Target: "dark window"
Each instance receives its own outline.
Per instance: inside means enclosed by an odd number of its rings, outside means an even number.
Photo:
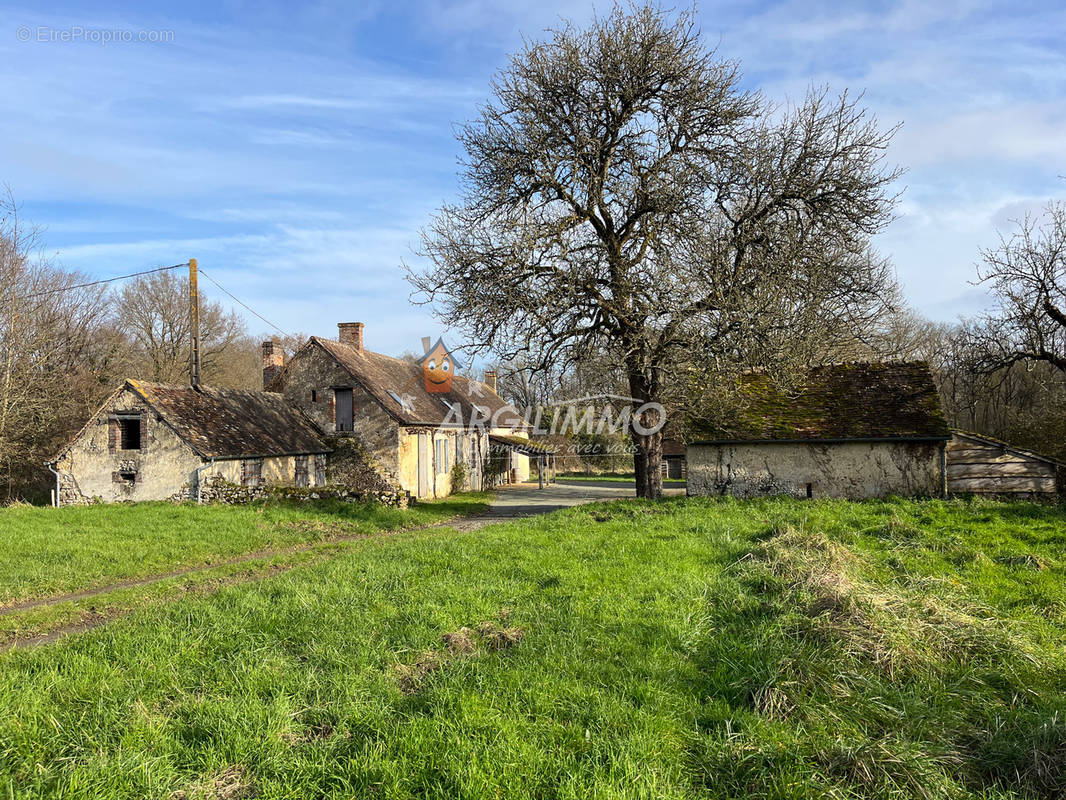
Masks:
[[[335,427],[337,431],[353,431],[353,393],[351,388],[335,389]]]
[[[125,450],[137,450],[141,449],[141,417],[126,417],[119,418],[118,422],[120,433],[120,449]]]
[[[112,473],[112,481],[117,484],[121,484],[123,489],[133,489],[138,479],[137,472],[131,470],[121,470]]]
[[[302,487],[309,485],[309,458],[305,455],[295,457],[295,473],[294,477],[296,485]]]
[[[318,401],[317,390],[313,389],[311,391],[311,402],[313,403],[317,403]]]
[[[261,481],[262,471],[262,459],[246,459],[241,461],[242,471],[242,486],[255,487],[259,485]]]
[[[809,500],[813,498],[813,483],[806,483],[806,496]]]

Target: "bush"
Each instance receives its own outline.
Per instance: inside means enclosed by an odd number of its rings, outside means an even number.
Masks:
[[[462,491],[466,488],[468,477],[468,470],[466,464],[461,462],[456,462],[453,466],[450,474],[451,486],[451,493],[457,493]]]

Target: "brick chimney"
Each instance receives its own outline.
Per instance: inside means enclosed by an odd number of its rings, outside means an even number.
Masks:
[[[360,352],[363,352],[363,339],[364,323],[360,322],[349,322],[345,323],[338,323],[338,340],[341,344],[349,346]]]
[[[264,391],[276,375],[280,372],[284,365],[284,355],[283,350],[280,344],[272,340],[263,341],[261,346],[262,352],[262,363],[263,385]]]
[[[495,393],[497,392],[497,371],[494,370],[490,371],[486,371],[484,383]]]

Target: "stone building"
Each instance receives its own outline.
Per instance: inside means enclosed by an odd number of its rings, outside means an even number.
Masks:
[[[368,451],[376,467],[389,481],[418,498],[443,497],[452,492],[452,470],[457,462],[465,466],[467,489],[482,489],[499,481],[518,482],[528,480],[530,473],[529,455],[536,447],[527,441],[529,426],[519,412],[496,395],[494,373],[487,374],[487,382],[452,374],[446,382],[440,382],[443,347],[439,341],[432,347],[425,341],[426,354],[421,362],[409,361],[366,350],[363,345],[363,323],[339,323],[337,341],[313,336],[284,364],[280,348],[272,342],[263,342],[264,388],[280,394],[319,428],[335,446],[342,447],[348,439]]]
[[[126,381],[50,464],[56,474],[59,504],[105,501],[222,498],[223,488],[254,490],[258,487],[345,487],[358,496],[376,494],[390,502],[410,495],[421,498],[442,497],[452,493],[454,465],[463,464],[464,488],[477,490],[501,483],[529,480],[531,455],[542,458],[548,451],[528,440],[529,427],[519,412],[496,395],[494,372],[486,376],[488,383],[452,374],[440,382],[442,359],[438,356],[417,363],[366,351],[362,345],[363,323],[341,323],[337,342],[314,336],[285,365],[279,345],[263,342],[263,391],[230,390]],[[234,494],[234,498],[256,496],[255,490]],[[439,341],[432,352],[444,352]]]
[[[764,374],[751,373],[743,377],[738,410],[721,422],[693,421],[686,450],[688,495],[738,495],[782,494],[800,497],[837,497],[857,499],[890,495],[913,496],[943,496],[947,489],[946,446],[951,437],[928,366],[924,362],[867,364],[859,363],[828,365],[812,369],[793,391],[783,391]]]
[[[98,500],[107,502],[198,498],[206,486],[221,482],[252,488],[260,486],[316,486],[326,484],[326,455],[330,448],[315,427],[277,393],[167,385],[127,379],[49,465],[57,475],[57,496],[61,506]]]

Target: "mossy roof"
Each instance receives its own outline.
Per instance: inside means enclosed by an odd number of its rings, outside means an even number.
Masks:
[[[813,368],[793,387],[784,390],[765,373],[753,372],[742,376],[737,410],[726,421],[691,420],[689,441],[779,441],[812,440],[943,439],[950,438],[950,430],[942,412],[939,396],[927,362],[910,362],[833,364]]]
[[[124,384],[146,401],[170,426],[185,441],[202,456],[209,458],[230,458],[324,453],[330,450],[312,424],[279,394],[270,392],[214,388],[205,386],[170,385],[130,379]]]

